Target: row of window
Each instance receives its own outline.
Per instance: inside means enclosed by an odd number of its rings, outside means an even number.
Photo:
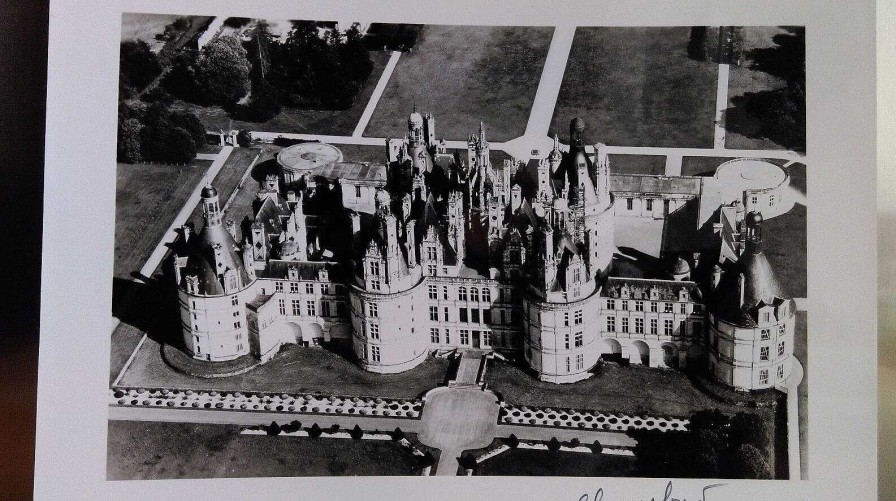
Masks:
[[[759,384],[763,385],[768,384],[769,377],[769,373],[768,369],[761,369],[759,373]],[[783,364],[777,367],[777,378],[779,381],[784,379],[784,368]]]
[[[640,317],[634,318],[634,334],[645,334],[645,319]],[[664,319],[663,326],[663,335],[668,336],[674,335],[674,322],[670,319]],[[606,330],[609,332],[617,332],[617,324],[615,316],[608,316],[606,319]],[[659,335],[658,328],[659,326],[658,319],[654,318],[649,319],[649,335]],[[620,323],[621,333],[630,333],[630,319],[627,317],[622,317]],[[679,335],[686,335],[687,331],[687,321],[679,321]],[[698,333],[702,331],[702,322],[694,322],[693,327],[693,332]]]
[[[313,283],[304,283],[304,288],[299,282],[289,282],[289,293],[296,294],[300,293],[303,289],[305,294],[314,294],[315,284]],[[319,286],[319,292],[323,295],[334,295],[339,293],[339,284],[333,284],[321,283]],[[284,282],[279,282],[275,282],[275,292],[285,293]],[[234,302],[236,299],[234,296]]]
[[[493,333],[486,330],[477,330],[459,329],[459,344],[467,346],[474,345],[477,347],[491,347],[493,342],[492,337]],[[432,344],[450,344],[451,340],[450,329],[430,328],[430,339]],[[502,333],[495,333],[498,346],[504,346],[504,337]]]
[[[463,301],[484,302],[492,302],[492,292],[490,288],[486,287],[479,288],[475,287],[459,286],[457,289],[457,300]],[[441,297],[442,300],[449,300],[450,298],[448,286],[441,286],[441,296],[439,286],[431,283],[428,287],[428,297],[432,300],[437,300]],[[498,288],[499,302],[512,302],[516,301],[516,294],[512,288]]]
[[[760,348],[759,361],[770,361],[770,346],[761,346]],[[777,356],[780,357],[784,356],[786,349],[786,341],[782,341],[778,343],[777,350]],[[719,337],[714,335],[713,340],[713,347],[718,354],[719,350]]]
[[[771,329],[761,329],[761,339],[764,340],[769,340],[770,338],[771,333]],[[781,325],[778,329],[780,335],[782,335],[786,333],[786,327],[785,325]]]
[[[655,301],[633,300],[635,301],[625,300],[620,300],[621,311],[630,311],[631,303],[634,302],[634,311],[639,312],[645,311],[645,303],[649,304],[649,311],[655,313],[659,312],[659,302]],[[674,313],[674,303],[670,302],[663,302],[663,313]],[[616,310],[616,299],[609,299],[605,301],[607,310]],[[683,314],[687,314],[687,303],[679,303],[679,313]],[[702,305],[695,303],[693,305],[693,313],[698,313],[702,312]]]
[[[575,358],[575,370],[580,371],[584,369],[584,354],[577,354]],[[572,371],[571,364],[571,357],[565,357],[565,364],[566,372],[568,373]]]
[[[335,307],[333,306],[334,302],[322,300],[320,303],[320,316],[326,317],[335,316],[345,316],[344,303],[340,301],[335,301]],[[293,299],[290,304],[291,309],[287,310],[287,303],[285,299],[279,299],[279,311],[280,315],[287,315],[288,313],[294,316],[303,316],[302,300]],[[317,300],[305,300],[304,316],[318,316]]]
[[[653,210],[654,199],[649,199],[649,198],[645,200],[646,210],[651,211]],[[630,211],[634,209],[633,198],[626,198],[626,209]],[[664,215],[668,214],[670,206],[670,200],[663,200],[663,209]]]
[[[508,315],[508,310],[499,309],[497,317],[493,318],[492,310],[488,308],[479,309],[462,307],[458,309],[458,321],[462,323],[480,323],[490,325],[494,322],[499,325],[518,325],[520,322],[519,313],[512,309]],[[442,316],[440,320],[439,306],[429,306],[429,319],[432,321],[443,321],[450,322],[449,307],[442,307]],[[367,312],[370,313],[369,307]]]

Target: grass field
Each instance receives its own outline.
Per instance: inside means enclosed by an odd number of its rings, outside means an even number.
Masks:
[[[519,367],[495,360],[486,376],[489,388],[502,395],[505,401],[513,404],[599,410],[606,412],[645,413],[657,416],[671,416],[686,417],[695,411],[710,408],[717,408],[724,412],[737,413],[741,408],[723,403],[704,393],[692,384],[686,373],[675,370],[660,370],[642,367],[621,367],[606,363],[602,373],[580,382],[562,385],[559,389],[556,384],[541,381],[522,371]]]
[[[661,155],[640,155],[618,154],[609,154],[610,170],[613,173],[661,175],[665,173],[665,169],[666,157]]]
[[[766,72],[750,68],[750,61],[745,56],[746,61],[740,66],[731,66],[729,76],[728,107],[734,106],[732,100],[742,96],[747,93],[752,93],[776,90],[786,86],[785,80]],[[769,48],[777,45],[771,40],[775,35],[787,33],[783,28],[776,26],[753,26],[744,28],[744,54],[748,57],[750,50]],[[729,129],[726,133],[726,147],[734,149],[785,149],[771,140],[758,137],[748,137]],[[761,123],[756,123],[754,128],[761,128]],[[749,117],[743,116],[738,119],[749,120]]]
[[[117,171],[116,200],[115,251],[114,277],[129,278],[131,273],[140,269],[168,228],[210,165],[210,161],[195,160],[184,166],[145,164],[118,164]]]
[[[635,476],[635,457],[562,451],[553,452],[544,450],[522,449],[511,449],[480,464],[474,474],[481,476],[557,476],[580,477],[620,477]]]
[[[553,28],[543,27],[456,26],[429,25],[424,27],[421,40],[412,52],[403,54],[396,67],[364,134],[370,137],[402,137],[407,131],[407,119],[415,104],[418,111],[434,113],[436,121],[436,134],[439,139],[462,140],[477,131],[480,120],[485,123],[487,138],[498,142],[523,135],[553,32]]]
[[[682,169],[681,174],[685,176],[713,176],[718,166],[725,162],[734,158],[720,157],[696,156],[690,157],[686,156],[682,158]]]
[[[205,107],[177,100],[171,108],[176,109],[187,109],[193,112],[209,130],[233,129],[294,133],[336,135],[351,135],[364,110],[389,58],[389,53],[371,52],[371,59],[375,66],[366,84],[354,101],[352,106],[345,110],[304,110],[284,107],[281,113],[262,123],[244,121],[232,119],[224,109],[216,106]]]
[[[352,396],[377,396],[393,398],[413,398],[444,383],[448,364],[446,359],[436,358],[430,359],[414,369],[398,374],[381,375],[363,370],[345,357],[323,349],[298,347],[294,345],[287,346],[269,362],[243,374],[226,378],[206,379],[189,376],[175,371],[164,362],[160,353],[160,344],[148,338],[120,382],[124,386],[158,387],[188,389],[230,390],[298,393],[317,393]]]
[[[578,115],[587,124],[586,139],[590,142],[601,142],[611,145],[681,147],[712,147],[717,76],[717,65],[688,59],[686,51],[689,35],[689,27],[578,27],[576,32],[552,121],[551,131],[566,136],[570,120]]]
[[[807,206],[796,204],[788,213],[763,221],[763,249],[774,269],[775,273],[787,292],[794,297],[807,297]],[[794,187],[798,188],[802,184],[805,191],[805,166],[801,164],[793,164],[790,169]]]
[[[238,426],[182,423],[166,423],[123,421],[109,421],[108,430],[107,479],[114,480],[208,478],[321,476],[419,475],[421,470],[412,455],[395,442],[385,441],[255,435],[240,435]]]
[[[255,158],[259,156],[259,163],[268,157],[260,148],[234,148],[217,175],[212,182],[212,186],[217,190],[221,207],[223,207],[237,188],[244,174]],[[188,220],[192,222],[198,232],[204,225],[200,205],[197,205]],[[249,179],[245,183],[248,184],[253,180]]]

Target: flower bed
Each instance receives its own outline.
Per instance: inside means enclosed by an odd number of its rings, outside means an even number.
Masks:
[[[618,413],[606,413],[589,410],[559,409],[551,408],[537,408],[529,406],[518,406],[502,403],[499,415],[499,424],[507,424],[540,426],[562,428],[573,428],[622,432],[636,429],[668,431],[686,431],[689,422],[687,419],[668,417],[634,416]]]
[[[126,388],[119,387],[110,391],[110,405],[131,406],[210,409],[307,414],[339,414],[363,416],[380,416],[398,418],[419,419],[423,405],[422,401],[414,399],[386,399],[378,397],[354,397],[311,395],[269,394],[258,392],[248,393],[221,391]]]

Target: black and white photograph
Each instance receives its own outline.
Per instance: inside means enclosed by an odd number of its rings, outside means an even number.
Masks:
[[[118,73],[114,247],[105,478],[111,481],[237,477],[437,476],[615,477],[810,480],[808,349],[807,168],[807,134],[806,28],[802,25],[664,26],[405,24],[364,19],[305,19],[297,8],[295,19],[125,12],[121,17]]]

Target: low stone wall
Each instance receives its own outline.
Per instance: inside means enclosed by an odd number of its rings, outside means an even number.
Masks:
[[[253,392],[244,393],[240,392],[191,390],[127,388],[118,387],[110,390],[110,405],[137,407],[195,408],[239,411],[280,412],[287,414],[315,414],[386,417],[393,418],[419,419],[423,408],[423,401],[414,399],[387,399],[376,397],[351,397],[312,395],[268,394]]]
[[[573,428],[623,432],[633,430],[686,431],[689,423],[688,419],[669,417],[635,416],[619,413],[606,413],[590,410],[579,410],[542,407],[520,406],[503,403],[499,415],[499,424],[508,424],[563,428]]]

